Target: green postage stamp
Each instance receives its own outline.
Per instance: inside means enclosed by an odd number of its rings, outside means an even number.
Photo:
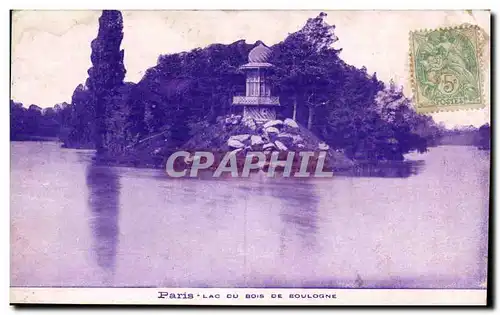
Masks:
[[[483,92],[482,64],[481,60],[482,54],[482,32],[479,27],[470,25],[462,25],[457,27],[415,31],[410,33],[410,62],[412,86],[414,94],[416,110],[420,112],[433,112],[466,109],[483,108],[485,104]]]

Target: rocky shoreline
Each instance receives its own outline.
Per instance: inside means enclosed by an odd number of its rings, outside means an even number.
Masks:
[[[240,123],[250,129],[252,133],[239,134],[230,136],[227,142],[228,147],[237,150],[243,150],[262,151],[266,153],[278,151],[305,150],[304,138],[300,134],[300,130],[299,126],[294,120],[287,118],[284,120],[270,120],[259,125],[251,118],[243,118],[239,115],[231,115],[225,119],[225,123],[233,125]],[[329,150],[328,145],[321,141],[318,146],[317,150]]]
[[[207,126],[194,136],[180,148],[169,148],[168,144],[161,135],[152,138],[119,154],[108,153],[100,154],[95,157],[95,162],[111,165],[151,168],[164,168],[167,159],[173,152],[182,150],[190,152],[203,151],[215,152],[217,157],[232,151],[238,158],[244,159],[247,152],[263,152],[267,156],[274,152],[280,152],[280,156],[286,156],[286,152],[310,151],[315,152],[326,152],[326,165],[329,169],[338,170],[350,168],[355,164],[341,152],[332,149],[308,130],[289,118],[282,120],[277,119],[264,122],[257,122],[250,118],[245,118],[240,115],[231,114],[219,117],[215,124]],[[185,161],[188,165],[190,161]]]

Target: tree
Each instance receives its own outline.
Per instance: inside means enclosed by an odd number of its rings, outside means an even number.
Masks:
[[[27,133],[26,109],[24,108],[22,103],[20,103],[10,100],[10,140],[16,140],[22,135]]]
[[[99,35],[92,44],[93,51],[92,55],[93,67],[89,71],[87,85],[79,94],[76,100],[88,107],[94,118],[94,143],[103,145],[101,150],[120,151],[153,138],[167,149],[179,147],[193,135],[193,131],[206,132],[201,126],[213,124],[218,116],[224,115],[233,110],[230,105],[233,96],[243,92],[245,87],[244,75],[237,69],[246,62],[249,51],[260,42],[250,45],[240,40],[230,45],[214,44],[202,49],[198,48],[191,51],[160,56],[156,66],[147,70],[146,74],[138,84],[124,84],[123,52],[119,48],[122,37],[120,14],[102,14]],[[274,72],[270,78],[275,94],[279,96],[283,111],[278,114],[282,117],[292,117],[316,134],[333,148],[344,151],[350,158],[376,160],[399,160],[403,158],[403,154],[413,149],[424,150],[432,137],[439,128],[429,129],[433,122],[431,116],[417,115],[411,105],[411,101],[392,85],[387,88],[374,74],[369,74],[365,67],[357,68],[347,64],[340,58],[340,51],[331,47],[338,39],[334,34],[335,26],[327,24],[325,20],[326,14],[322,13],[316,17],[308,20],[304,27],[272,47],[273,55],[270,61],[275,65]],[[79,106],[72,106],[74,112],[80,113]],[[108,76],[103,69],[114,69]],[[425,134],[426,130],[434,130],[429,134]],[[107,37],[116,39],[107,42]]]
[[[66,128],[70,126],[71,112],[71,105],[65,102],[54,105],[54,110],[60,125],[62,128]]]
[[[335,50],[330,46],[339,39],[334,34],[335,26],[327,24],[324,20],[326,14],[322,13],[315,18],[309,19],[302,29],[290,35],[282,42],[272,47],[274,52],[272,63],[276,65],[276,70],[271,80],[286,105],[293,104],[292,117],[305,125],[309,130],[313,130],[314,116],[316,109],[329,103],[336,86],[338,77],[333,70],[338,68],[340,61],[338,57],[339,50]]]
[[[40,131],[40,127],[42,119],[42,111],[40,107],[36,105],[33,104],[28,107],[28,109],[26,112],[26,133],[30,135],[36,135]]]
[[[477,144],[476,144],[479,148],[480,149],[485,150],[489,150],[491,146],[491,138],[490,140],[491,134],[491,130],[490,125],[487,123],[481,126],[478,130],[478,137]]]
[[[143,139],[157,134],[165,138],[165,145],[174,148],[189,140],[191,133],[190,127],[204,121],[214,123],[216,118],[229,112],[233,95],[244,91],[244,75],[238,71],[238,67],[245,63],[248,53],[253,46],[247,44],[243,41],[238,41],[229,45],[214,44],[202,49],[197,49],[187,52],[160,56],[156,66],[147,70],[142,80],[132,89],[129,100],[130,113],[127,122],[127,135],[131,144],[137,143]]]
[[[127,126],[127,121],[130,114],[130,109],[128,106],[128,98],[129,100],[131,90],[135,84],[131,83],[125,83],[119,87],[111,90],[106,98],[107,104],[105,120],[105,125],[106,129],[104,143],[105,149],[110,152],[115,153],[121,153],[124,148],[128,146],[128,142],[126,130]]]
[[[70,123],[70,127],[65,130],[61,136],[65,146],[73,148],[93,148],[96,146],[93,142],[94,119],[95,115],[91,94],[87,87],[81,84],[73,91],[71,106],[71,114],[69,119]]]
[[[91,45],[92,51],[91,56],[92,66],[88,71],[89,76],[86,82],[93,109],[94,119],[93,132],[92,130],[94,144],[99,153],[106,149],[108,136],[107,135],[109,128],[113,126],[114,121],[110,121],[106,118],[113,116],[113,111],[117,110],[120,106],[114,103],[122,98],[117,96],[118,90],[124,85],[125,69],[123,61],[124,55],[124,51],[119,49],[123,38],[123,24],[121,12],[114,10],[104,10],[99,20],[99,29],[97,37],[92,41]]]
[[[91,43],[91,57],[92,66],[88,71],[88,77],[84,85],[80,84],[75,90],[72,97],[72,103],[69,110],[65,110],[61,118],[69,122],[69,126],[64,127],[61,135],[66,147],[76,147],[95,148],[99,154],[110,149],[118,150],[116,135],[123,134],[123,127],[126,123],[126,111],[127,96],[130,90],[123,82],[126,73],[123,61],[124,51],[119,49],[123,38],[123,24],[121,12],[113,10],[104,10],[99,20],[99,28],[97,36]],[[72,112],[69,119],[67,111]]]
[[[440,129],[435,123],[430,116],[419,114],[414,111],[411,100],[405,97],[402,91],[402,87],[397,87],[395,83],[391,80],[388,86],[379,92],[375,99],[377,111],[383,120],[390,124],[395,132],[397,140],[402,144],[402,151],[405,153],[412,150],[417,150],[424,153],[428,146],[435,145],[440,135]]]
[[[402,88],[398,88],[395,83],[391,80],[388,86],[382,90],[378,92],[375,98],[376,109],[382,119],[390,123],[395,123],[397,118],[402,118],[408,120],[411,114],[409,105],[411,101],[405,97],[402,92]]]

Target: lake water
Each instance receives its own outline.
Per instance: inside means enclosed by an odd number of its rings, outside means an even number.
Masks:
[[[171,179],[161,170],[100,166],[92,164],[92,151],[62,149],[56,142],[11,142],[11,286],[85,286],[172,287],[354,287],[483,288],[486,280],[489,170],[489,153],[465,146],[445,146],[434,148],[424,154],[408,154],[407,159],[420,162],[417,174],[401,178],[335,176],[327,179],[268,179],[258,174],[246,179]]]

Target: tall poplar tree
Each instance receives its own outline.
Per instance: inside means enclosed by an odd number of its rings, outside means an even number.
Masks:
[[[99,20],[99,29],[97,37],[92,41],[91,45],[92,51],[91,56],[92,66],[88,71],[89,76],[86,82],[86,85],[90,93],[93,106],[94,117],[93,132],[93,141],[99,154],[106,149],[105,144],[107,131],[106,124],[106,118],[112,116],[113,106],[113,102],[117,93],[118,89],[122,87],[126,71],[123,63],[124,55],[124,51],[119,49],[123,38],[123,21],[121,12],[114,10],[104,10]]]

